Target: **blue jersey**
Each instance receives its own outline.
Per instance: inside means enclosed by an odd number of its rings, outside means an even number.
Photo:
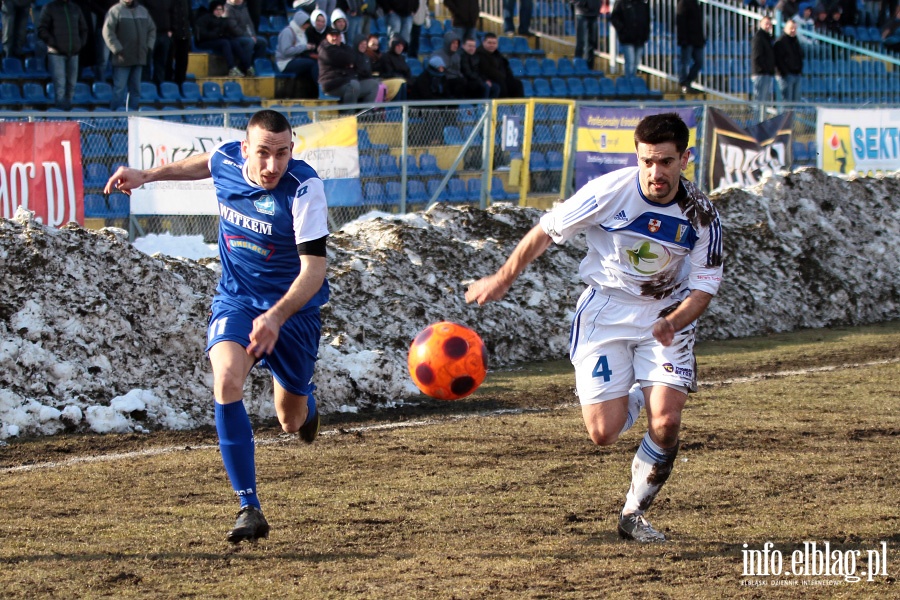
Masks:
[[[210,155],[209,167],[216,190],[219,209],[219,250],[222,266],[222,275],[217,288],[217,299],[226,299],[264,311],[270,308],[285,295],[302,268],[296,245],[328,236],[327,208],[323,182],[312,167],[303,161],[291,159],[285,173],[275,189],[269,191],[250,181],[239,141],[228,141],[218,145]],[[304,308],[317,307],[328,301],[329,288],[327,280]]]

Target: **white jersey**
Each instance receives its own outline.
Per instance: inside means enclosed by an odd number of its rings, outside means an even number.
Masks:
[[[638,166],[618,170],[588,182],[569,199],[540,218],[540,227],[559,245],[582,231],[586,232],[588,251],[580,266],[579,273],[585,283],[607,293],[618,291],[646,300],[683,299],[691,289],[715,294],[721,281],[723,258],[721,228],[717,211],[707,197],[690,181],[682,179],[674,200],[664,205],[651,202],[641,193]]]

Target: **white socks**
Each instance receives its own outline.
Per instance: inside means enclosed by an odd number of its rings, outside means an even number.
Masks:
[[[630,429],[638,419],[640,412],[644,405],[644,394],[639,383],[635,383],[629,391],[628,396],[628,412],[625,423],[619,435],[624,433]]]
[[[632,466],[632,482],[626,498],[623,514],[636,514],[641,515],[649,508],[659,491],[670,475],[679,447],[678,443],[671,449],[663,449],[653,442],[647,431],[634,458]]]

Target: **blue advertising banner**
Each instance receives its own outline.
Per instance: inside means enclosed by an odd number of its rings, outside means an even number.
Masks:
[[[695,163],[697,156],[697,123],[696,110],[692,108],[661,110],[657,109],[606,108],[602,107],[583,107],[579,111],[576,123],[577,129],[575,168],[575,187],[579,188],[589,181],[610,172],[629,166],[637,166],[633,132],[640,120],[646,116],[663,112],[674,112],[682,118],[690,129],[689,149],[691,150],[691,160],[684,174],[689,179],[695,182]]]

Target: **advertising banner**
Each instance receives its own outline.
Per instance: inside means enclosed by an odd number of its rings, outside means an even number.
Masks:
[[[584,107],[579,110],[577,121],[577,131],[575,173],[575,187],[579,188],[589,181],[610,172],[629,166],[637,166],[637,161],[634,142],[634,130],[640,120],[646,116],[663,112],[674,112],[680,115],[690,129],[689,149],[691,150],[691,160],[684,174],[689,180],[695,180],[697,121],[694,108],[668,110],[590,107]]]
[[[79,127],[77,122],[29,122],[0,122],[0,217],[11,219],[19,206],[34,212],[43,223],[52,227],[57,227],[73,221],[83,225],[83,178]]]
[[[757,184],[762,177],[790,168],[791,162],[793,112],[787,112],[746,129],[737,124],[724,113],[714,108],[708,108],[705,144],[709,161],[707,171],[709,191],[728,186],[748,187]]]
[[[882,109],[839,109],[817,108],[816,140],[819,149],[816,166],[825,171],[834,174],[890,172],[900,169],[900,110]]]

